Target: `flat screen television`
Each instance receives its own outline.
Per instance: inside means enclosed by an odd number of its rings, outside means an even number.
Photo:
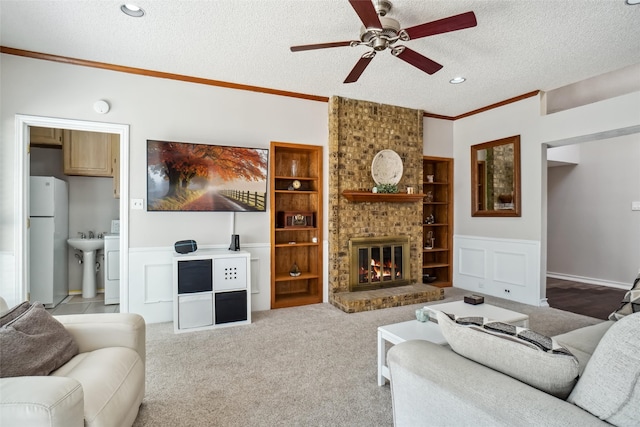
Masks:
[[[268,149],[151,140],[147,140],[147,211],[201,211],[266,212]]]

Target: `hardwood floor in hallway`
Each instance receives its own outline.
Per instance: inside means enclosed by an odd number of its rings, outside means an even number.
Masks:
[[[619,308],[621,302],[627,290],[620,289],[552,278],[547,278],[547,296],[548,302],[551,307],[604,320],[608,318],[609,314]]]

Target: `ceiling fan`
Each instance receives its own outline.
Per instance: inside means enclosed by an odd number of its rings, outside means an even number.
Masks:
[[[372,50],[363,54],[343,83],[352,83],[357,81],[376,54],[388,48],[393,55],[429,74],[433,74],[442,68],[442,65],[403,45],[395,45],[399,41],[404,42],[420,38],[477,26],[476,18],[474,12],[468,12],[404,29],[401,29],[399,21],[385,16],[392,9],[392,3],[387,0],[348,0],[363,23],[359,40],[346,41],[294,46],[290,48],[292,52],[347,46],[353,47],[362,45],[369,46]]]

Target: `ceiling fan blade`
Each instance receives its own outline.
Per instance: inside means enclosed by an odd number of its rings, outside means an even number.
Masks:
[[[397,46],[392,50],[392,54],[410,64],[431,75],[440,70],[444,66],[404,46]]]
[[[465,13],[426,23],[405,29],[402,31],[406,32],[410,39],[415,39],[438,34],[459,30],[476,26],[477,22],[474,12],[470,11]]]
[[[361,57],[343,83],[349,83],[356,82],[362,74],[371,61],[375,55],[375,52],[367,52]]]
[[[378,14],[371,0],[348,0],[358,15],[360,19],[366,28],[373,28],[382,29],[382,25],[378,16]]]
[[[340,42],[335,42],[325,43],[306,45],[291,46],[290,49],[293,52],[304,51],[309,50],[329,48],[337,47],[350,46],[352,42],[350,41],[344,41]]]

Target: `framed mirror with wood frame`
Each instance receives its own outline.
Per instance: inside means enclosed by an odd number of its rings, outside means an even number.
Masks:
[[[521,217],[521,188],[520,135],[497,140],[471,146],[471,151],[472,217]]]

